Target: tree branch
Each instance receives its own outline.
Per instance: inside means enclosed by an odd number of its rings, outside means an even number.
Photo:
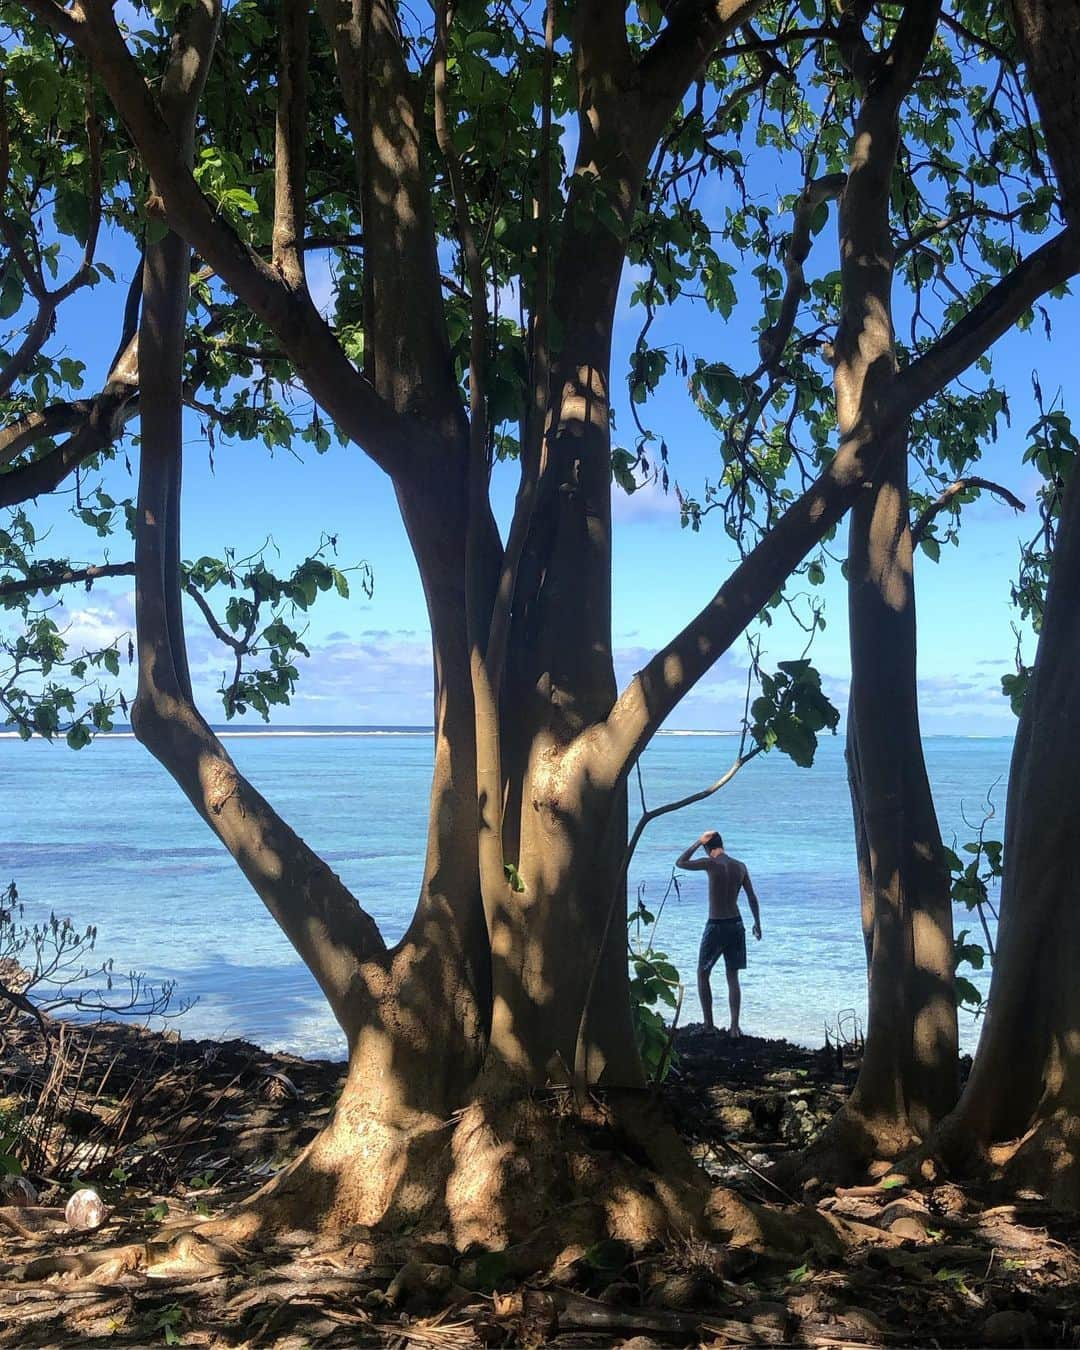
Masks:
[[[138,390],[137,345],[133,339],[112,372],[105,388],[90,402],[80,428],[65,441],[47,454],[0,475],[0,507],[9,507],[52,491],[81,464],[108,447],[119,436],[127,422],[135,415]],[[58,426],[52,431],[27,432],[21,449],[46,435],[56,434]],[[17,452],[8,445],[0,456],[0,461],[12,459]],[[54,410],[50,409],[31,417],[40,417],[47,426]],[[9,430],[17,434],[13,443],[17,443],[20,423]],[[60,412],[56,412],[56,422],[61,420]],[[66,408],[79,405],[59,405]]]
[[[537,157],[538,190],[534,207],[538,224],[535,288],[529,334],[529,400],[521,432],[521,475],[495,598],[488,644],[488,662],[496,698],[501,692],[512,609],[522,555],[533,520],[539,484],[545,468],[545,452],[550,395],[551,353],[549,338],[551,299],[551,126],[554,54],[555,0],[546,0],[540,148]]]
[[[308,47],[308,6],[306,0],[282,0],[282,20],[280,37],[275,142],[275,198],[272,255],[273,264],[290,287],[295,290],[305,286],[303,258],[304,212],[306,192],[305,176],[307,123],[306,82]]]
[[[831,462],[814,483],[786,511],[698,614],[636,674],[618,697],[596,748],[596,763],[612,784],[624,779],[646,745],[678,703],[739,636],[806,555],[836,525],[868,483],[903,418],[885,414],[877,424],[864,419],[845,436]]]
[[[667,8],[665,26],[641,61],[639,67],[642,94],[649,99],[658,100],[673,107],[699,73],[719,43],[738,27],[748,22],[762,6],[763,0],[677,0]]]
[[[929,349],[896,376],[894,395],[901,414],[906,416],[943,388],[966,369],[1003,334],[1008,331],[1042,294],[1065,283],[1080,270],[1080,227],[1070,226],[1031,254],[990,289],[976,305]]]
[[[461,247],[470,289],[471,327],[469,369],[469,400],[470,410],[466,555],[466,634],[469,649],[475,728],[478,853],[481,893],[492,930],[505,905],[508,888],[504,870],[502,814],[503,791],[497,688],[493,683],[487,652],[492,614],[486,605],[488,590],[484,570],[489,512],[487,443],[488,424],[484,369],[486,363],[489,320],[483,266],[469,217],[469,206],[460,164],[449,126],[446,94],[447,82],[448,0],[437,0],[434,60],[434,116],[437,141],[447,167]]]
[[[793,29],[782,32],[771,38],[763,38],[758,36],[751,27],[747,24],[747,36],[745,41],[726,45],[714,53],[715,59],[726,59],[743,55],[751,55],[775,51],[793,43],[826,39],[836,39],[836,29],[827,26],[804,29]]]
[[[812,219],[819,205],[835,199],[843,192],[847,182],[847,174],[837,173],[808,182],[796,203],[792,233],[784,259],[787,282],[778,320],[761,334],[758,341],[761,364],[750,378],[755,380],[772,368],[781,357],[794,326],[805,289],[804,263],[810,252]]]
[[[872,6],[872,0],[841,0],[840,7],[841,11],[836,31],[838,51],[843,64],[861,88],[865,89],[877,68],[880,57],[873,49],[864,34],[864,27]]]
[[[135,537],[138,692],[131,714],[134,732],[170,772],[202,818],[227,848],[320,984],[352,1044],[363,1019],[368,992],[361,977],[361,962],[386,950],[376,925],[332,872],[282,820],[237,769],[193,701],[181,611],[183,579],[179,561],[184,336],[190,280],[190,248],[173,232],[146,249],[142,313],[138,339],[144,401]],[[181,156],[190,157],[197,93],[187,55],[171,94],[169,130]],[[213,43],[214,19],[194,74],[207,63]],[[174,58],[186,51],[183,36],[174,44]]]
[[[923,67],[937,26],[941,7],[941,0],[909,0],[904,7],[892,41],[875,73],[874,92],[891,101],[897,107],[910,90]]]
[[[442,440],[464,444],[464,409],[452,361],[441,288],[434,217],[424,153],[424,90],[409,72],[403,52],[401,32],[392,0],[318,0],[319,13],[332,45],[355,157],[364,237],[364,364],[372,389],[410,425],[413,419],[427,427],[409,445],[406,431],[399,454],[423,462],[423,450],[433,439],[430,428],[439,427]]]
[[[900,240],[895,244],[894,257],[898,260],[919,247],[937,234],[952,227],[976,220],[993,220],[1007,225],[1019,220],[1026,208],[1026,204],[1011,211],[997,211],[980,203],[972,205],[971,209],[953,213],[930,222],[906,238]]]
[[[0,433],[0,465],[10,463],[28,448],[41,440],[65,434],[80,426],[91,414],[93,406],[92,400],[78,400],[54,404],[40,411],[27,414],[11,424]]]
[[[917,546],[925,536],[930,524],[959,495],[968,491],[987,491],[1000,498],[1016,511],[1021,512],[1025,510],[1025,503],[1004,487],[984,478],[973,476],[966,476],[955,481],[943,490],[940,495],[921,512],[911,528],[912,546]]]
[[[292,292],[275,270],[242,242],[197,185],[178,144],[119,33],[111,7],[100,3],[88,7],[87,17],[78,19],[49,0],[26,0],[31,11],[76,42],[101,79],[129,131],[164,202],[169,224],[189,242],[247,306],[278,336],[306,387],[338,425],[385,470],[432,441],[432,431],[398,414],[357,371],[308,296]]]
[[[40,572],[33,572],[25,577],[0,583],[0,600],[16,595],[56,589],[63,585],[83,583],[114,577],[135,575],[135,562],[126,563],[91,565],[81,568],[64,567]]]
[[[476,474],[478,460],[484,481],[484,492],[486,497],[486,466],[487,420],[484,374],[489,320],[483,266],[469,216],[469,206],[459,157],[453,143],[447,108],[447,44],[450,19],[448,0],[438,0],[436,14],[436,35],[434,57],[434,120],[437,143],[445,161],[454,203],[455,216],[466,273],[469,282],[471,319],[469,377],[470,417],[470,455],[471,473]]]
[[[1080,227],[1080,147],[1077,143],[1080,118],[1080,47],[1078,43],[1076,6],[1069,0],[1010,0],[1014,24],[1024,56],[1027,77],[1035,97],[1049,154],[1059,185],[1066,218],[1073,226]]]

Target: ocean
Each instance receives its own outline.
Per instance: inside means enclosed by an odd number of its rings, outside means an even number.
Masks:
[[[129,735],[104,736],[78,754],[59,744],[0,735],[0,884],[16,881],[29,921],[55,913],[98,928],[97,953],[114,958],[116,971],[143,970],[151,980],[176,979],[179,995],[195,1002],[173,1026],[185,1036],[235,1037],[309,1056],[342,1057],[345,1044],[313,981],[228,856],[195,814],[165,771]],[[750,944],[742,1014],[743,1030],[816,1046],[839,1020],[847,1030],[865,1021],[865,979],[850,810],[841,737],[825,737],[810,771],[774,753],[757,757],[709,801],[654,821],[639,844],[630,872],[631,905],[640,895],[653,913],[667,894],[654,938],[686,980],[682,1022],[701,1020],[693,972],[706,907],[704,877],[682,872],[678,896],[670,885],[673,860],[708,827],[722,830],[728,850],[747,864],[761,902],[764,939]],[[392,943],[404,932],[414,905],[423,861],[416,842],[425,838],[431,738],[425,731],[299,728],[230,734],[229,751],[258,788],[343,878]],[[1001,837],[1011,740],[937,737],[926,740],[926,756],[944,837],[955,846],[975,836],[989,794],[997,811],[986,837]],[[643,758],[642,781],[649,808],[686,795],[718,779],[737,754],[738,739],[720,732],[659,735]],[[961,1012],[962,1044],[973,1049],[979,1022]],[[713,979],[718,1021],[727,1012],[723,975]],[[631,824],[641,812],[636,780],[631,786]],[[978,929],[977,917],[960,911],[957,926]],[[971,977],[985,988],[986,973]]]

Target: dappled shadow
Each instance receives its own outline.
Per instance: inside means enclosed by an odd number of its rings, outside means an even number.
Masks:
[[[139,1194],[128,1197],[99,1234],[35,1241],[9,1236],[0,1249],[0,1346],[144,1345],[163,1342],[165,1326],[191,1344],[288,1346],[299,1337],[311,1347],[398,1343],[403,1335],[422,1345],[617,1344],[637,1334],[659,1344],[870,1345],[1074,1344],[1079,1327],[1080,1220],[1031,1199],[997,1207],[990,1193],[939,1181],[917,1187],[867,1187],[827,1194],[815,1208],[763,1201],[761,1182],[750,1172],[706,1193],[708,1205],[694,1233],[598,1230],[587,1200],[600,1194],[587,1175],[567,1176],[554,1151],[516,1150],[509,1125],[515,1113],[533,1140],[560,1141],[564,1158],[578,1146],[613,1200],[632,1166],[641,1191],[667,1167],[632,1132],[615,1127],[616,1110],[581,1117],[550,1093],[528,1098],[525,1109],[504,1099],[456,1140],[444,1129],[441,1148],[479,1176],[491,1145],[503,1149],[518,1213],[534,1225],[528,1235],[498,1251],[420,1226],[404,1232],[399,1208],[395,1230],[354,1226],[340,1233],[256,1233],[242,1246],[191,1238],[169,1241]],[[741,1082],[740,1101],[789,1096],[788,1083],[844,1086],[848,1071],[834,1075],[810,1053],[759,1041],[735,1057],[726,1046],[713,1055],[691,1045],[685,1062],[699,1090],[727,1092],[717,1075]],[[169,1202],[173,1228],[196,1199],[215,1216],[242,1198],[251,1180],[237,1177]],[[685,1084],[664,1094],[694,1141],[715,1122],[693,1111]],[[333,1075],[305,1080],[308,1111],[322,1109],[333,1089]],[[66,1272],[44,1282],[49,1266],[27,1266],[45,1252],[67,1255]],[[494,1133],[470,1158],[468,1133]]]

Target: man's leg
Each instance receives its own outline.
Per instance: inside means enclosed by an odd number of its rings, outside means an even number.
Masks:
[[[727,971],[727,978],[730,1012],[730,1035],[735,1038],[741,1034],[739,1021],[741,1006],[741,989],[739,979],[739,973],[737,969]]]
[[[699,997],[702,1009],[705,1027],[711,1030],[714,1029],[713,1009],[709,970],[699,965],[697,975]]]

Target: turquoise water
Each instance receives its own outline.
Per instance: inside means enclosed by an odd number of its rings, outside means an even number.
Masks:
[[[178,1025],[185,1035],[243,1036],[266,1046],[311,1055],[341,1055],[344,1045],[316,986],[232,863],[161,767],[130,737],[115,736],[76,754],[59,745],[0,736],[0,883],[16,879],[30,918],[50,911],[99,926],[98,952],[114,957],[118,971],[136,967],[154,978],[175,977],[182,995],[199,1000]],[[865,989],[850,810],[840,739],[827,738],[811,771],[776,755],[760,756],[710,801],[655,821],[644,834],[631,869],[630,884],[654,911],[666,891],[675,855],[707,828],[721,828],[729,851],[747,863],[762,904],[764,941],[750,944],[742,1018],[744,1029],[815,1045],[842,1011],[865,1018]],[[407,927],[421,874],[431,747],[427,734],[318,735],[275,733],[230,736],[229,750],[257,786],[343,878],[393,942]],[[945,839],[969,840],[991,785],[999,814],[987,837],[999,836],[1011,742],[944,737],[927,740],[926,753]],[[649,807],[683,796],[717,779],[733,759],[738,742],[721,734],[674,734],[658,737],[645,756],[642,776]],[[656,938],[688,980],[682,1021],[701,1019],[692,973],[706,905],[702,875],[683,873],[680,898],[669,896]],[[978,1025],[962,1014],[964,1041],[971,1049]],[[720,1013],[724,980],[713,977]],[[639,803],[635,783],[630,811],[636,821]]]

